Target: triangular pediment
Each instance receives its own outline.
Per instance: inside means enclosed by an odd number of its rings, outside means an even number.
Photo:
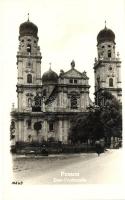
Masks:
[[[72,77],[77,78],[82,78],[82,73],[81,73],[75,69],[70,69],[69,71],[65,72],[63,76],[68,78]]]

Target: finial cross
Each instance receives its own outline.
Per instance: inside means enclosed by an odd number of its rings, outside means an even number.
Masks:
[[[52,63],[50,61],[49,66],[50,64],[50,70],[51,68]]]
[[[105,29],[106,27],[106,19],[105,21]]]
[[[29,12],[28,14],[28,22],[29,20]]]

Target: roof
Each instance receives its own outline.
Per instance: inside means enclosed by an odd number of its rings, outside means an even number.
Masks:
[[[37,37],[38,29],[36,25],[28,20],[28,21],[25,22],[21,24],[19,28],[19,32],[20,36],[26,36],[24,35],[28,36],[26,35],[31,35],[35,37]]]
[[[114,32],[110,29],[108,29],[105,25],[105,28],[99,32],[97,36],[97,40],[98,44],[103,42],[110,41],[115,43],[115,36]]]
[[[50,68],[48,71],[43,74],[42,78],[42,82],[43,84],[52,83],[58,83],[58,76],[56,72],[55,72]]]

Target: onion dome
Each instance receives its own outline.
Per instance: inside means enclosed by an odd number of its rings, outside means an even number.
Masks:
[[[45,72],[42,77],[42,83],[45,84],[50,84],[53,83],[51,84],[55,83],[54,84],[57,83],[58,83],[58,76],[55,72],[51,70],[51,69],[50,67],[49,71]]]
[[[37,37],[38,30],[37,26],[33,23],[29,21],[29,18],[28,21],[25,22],[20,25],[19,29],[19,33],[21,37],[24,36],[30,36],[28,35],[32,36]]]
[[[98,44],[104,42],[110,42],[108,41],[115,43],[115,36],[114,32],[110,29],[108,29],[105,25],[105,28],[98,33],[97,40]]]

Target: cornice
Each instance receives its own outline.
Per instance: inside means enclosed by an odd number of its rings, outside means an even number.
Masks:
[[[29,56],[27,55],[21,55],[19,54],[15,57],[20,58],[29,58]],[[30,59],[31,58],[35,59],[33,58],[37,59],[40,59],[41,61],[42,57],[43,56],[36,56],[30,55]]]
[[[46,119],[50,118],[54,118],[59,119],[61,117],[69,117],[76,116],[78,114],[84,114],[88,113],[84,111],[85,112],[72,112],[74,111],[68,112],[21,112],[13,111],[12,113],[11,111],[11,116],[15,117],[17,120],[24,120],[26,116],[27,117],[31,117],[31,118],[33,117],[38,118],[40,117],[44,119],[46,118]]]
[[[117,64],[121,64],[121,61],[115,60],[101,60],[96,63],[94,65],[93,69],[95,69],[99,67],[104,67],[103,64],[107,63],[112,64],[110,63],[114,64],[113,63]],[[117,67],[118,67],[118,66],[117,65]],[[120,66],[119,65],[119,67],[120,67]]]

